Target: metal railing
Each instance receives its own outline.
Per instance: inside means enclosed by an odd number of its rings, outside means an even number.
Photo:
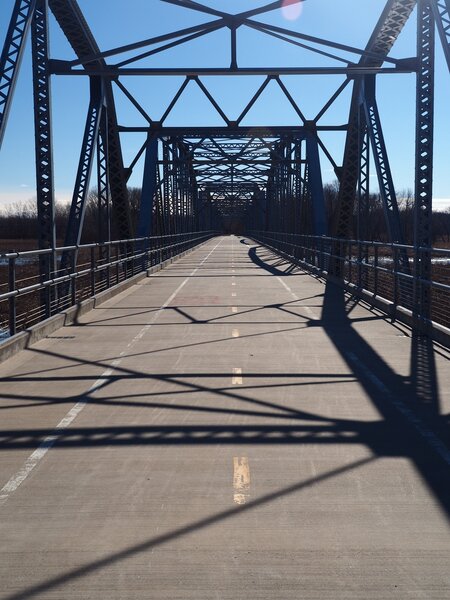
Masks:
[[[0,339],[5,339],[96,294],[116,285],[197,245],[216,235],[214,231],[206,231],[131,239],[64,247],[59,247],[53,250],[37,250],[18,252],[11,252],[0,254]],[[40,267],[44,261],[54,266],[44,276]],[[62,268],[61,263],[62,256],[70,267]]]
[[[334,271],[331,265],[338,265],[340,277],[346,284],[352,284],[354,291],[368,291],[373,297],[389,301],[391,307],[390,314],[395,316],[399,307],[414,313],[417,305],[416,294],[419,286],[427,286],[431,291],[431,321],[450,328],[450,249],[420,248],[416,249],[412,246],[377,242],[352,240],[337,238],[275,232],[251,231],[248,235],[268,248],[285,256],[288,260],[320,275],[327,275]],[[414,274],[414,262],[417,256],[427,256],[431,253],[432,276],[430,280],[419,280]]]

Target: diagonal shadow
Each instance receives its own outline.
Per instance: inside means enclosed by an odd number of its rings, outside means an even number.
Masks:
[[[249,397],[230,391],[226,388],[213,388],[197,383],[187,381],[187,377],[194,379],[205,378],[207,379],[221,377],[229,379],[230,373],[191,373],[187,374],[159,373],[155,374],[143,373],[118,364],[114,369],[115,373],[106,377],[102,389],[120,380],[133,379],[159,380],[183,387],[182,393],[186,393],[186,389],[196,392],[212,392],[217,395],[238,400],[298,416],[308,414],[301,411],[272,402]],[[305,373],[301,375],[289,373],[272,373],[271,377],[294,378],[348,378],[348,374],[320,374]],[[64,377],[21,377],[20,382],[66,382],[68,378]],[[105,370],[110,368],[110,364],[99,361],[91,361],[70,357],[79,364],[87,364],[100,367]],[[32,350],[37,353],[51,356],[55,358],[68,358],[67,356],[48,350],[35,349]],[[71,377],[71,381],[95,381],[99,378],[97,373],[92,375]],[[262,373],[248,373],[247,378],[266,378],[268,374]],[[89,394],[84,392],[75,399],[78,401],[90,398]],[[16,377],[4,378],[3,382],[17,381]]]
[[[248,251],[248,255],[251,260],[256,266],[261,268],[273,275],[283,275],[285,276],[291,273],[296,267],[291,263],[289,263],[283,260],[279,261],[278,264],[273,265],[268,263],[263,257],[258,256],[257,247],[251,247]],[[287,265],[286,269],[281,269],[277,267],[280,265]],[[274,255],[270,256],[273,260]]]
[[[417,409],[421,412],[430,415],[439,415],[440,411],[435,359],[433,343],[430,337],[414,330],[412,337],[410,365],[411,377],[411,383],[414,390],[414,397]]]
[[[127,358],[132,357],[136,358],[142,356],[154,354],[162,352],[195,347],[227,341],[236,341],[236,338],[228,336],[227,337],[210,340],[160,348],[153,350],[148,350],[139,353],[127,354]],[[46,369],[39,369],[35,371],[28,371],[19,373],[14,376],[15,378],[59,371],[78,367],[80,363],[78,358],[68,356],[64,355],[65,357],[74,361],[74,365],[67,365]],[[306,327],[303,325],[299,327],[292,327],[284,329],[274,330],[249,334],[241,334],[239,338],[241,340],[256,337],[297,331]],[[116,360],[118,356],[113,356],[102,359],[104,363]],[[35,348],[29,348],[29,351],[35,351]],[[6,381],[5,377],[2,381]]]
[[[326,284],[322,317],[323,328],[347,365],[358,379],[371,400],[386,422],[397,423],[396,435],[400,440],[405,436],[413,435],[416,441],[410,452],[410,458],[445,510],[450,514],[450,491],[447,483],[450,472],[450,452],[440,438],[448,439],[448,427],[445,419],[435,414],[433,419],[428,418],[425,422],[418,418],[414,408],[421,403],[412,383],[413,375],[404,378],[395,372],[374,349],[353,327],[347,311],[345,289],[329,281]],[[436,372],[428,374],[434,381],[433,388],[437,394]],[[436,398],[435,405],[439,405]]]
[[[153,402],[148,402],[133,400],[137,398],[146,398],[182,395],[187,396],[198,392],[194,389],[189,390],[177,390],[150,392],[139,394],[127,394],[125,401],[123,395],[111,396],[98,398],[90,396],[88,400],[90,404],[146,408],[163,408],[169,411],[176,410],[189,410],[189,411],[264,417],[276,416],[277,419],[293,419],[292,414],[286,414],[236,409],[231,409],[193,405],[182,405]],[[86,395],[78,396],[69,396],[65,398],[55,398],[49,399],[48,395],[43,396],[35,395],[26,397],[22,394],[14,394],[6,393],[1,395],[3,400],[28,400],[26,404],[18,405],[0,406],[0,410],[7,410],[37,406],[71,404],[87,399]],[[338,381],[320,381],[300,383],[300,382],[264,385],[260,386],[254,385],[243,385],[239,387],[242,392],[263,389],[274,389],[290,387],[337,385],[344,383],[352,383],[357,381],[353,378],[345,378]],[[232,391],[233,387],[224,387],[220,388],[207,388],[212,393],[223,391]],[[302,420],[311,413],[302,412]]]
[[[343,290],[327,285],[321,325],[383,417],[383,422],[363,423],[352,421],[341,423],[293,409],[247,397],[223,388],[216,390],[206,385],[178,380],[184,375],[163,374],[147,375],[121,366],[116,369],[116,374],[109,378],[102,390],[115,382],[135,378],[158,379],[186,387],[192,392],[206,391],[221,395],[225,398],[258,404],[276,411],[282,410],[284,418],[322,420],[318,425],[275,425],[264,428],[255,426],[234,428],[217,426],[193,429],[185,426],[162,428],[104,428],[100,429],[70,428],[57,443],[56,447],[73,444],[94,445],[102,443],[101,436],[105,435],[103,443],[145,444],[148,433],[157,437],[152,443],[177,443],[171,435],[186,432],[185,443],[224,443],[218,436],[224,431],[240,443],[262,443],[262,439],[276,433],[280,443],[302,444],[303,438],[295,439],[296,434],[305,436],[309,443],[328,443],[327,439],[344,444],[357,442],[371,448],[376,455],[402,455],[412,460],[444,508],[449,509],[449,501],[447,481],[448,469],[435,455],[433,450],[417,429],[391,401],[392,396],[406,402],[411,398],[411,378],[406,379],[395,373],[365,340],[352,327],[354,320],[349,320],[349,312],[355,305],[347,301]],[[33,597],[159,545],[165,544],[240,514],[245,511],[337,476],[375,460],[371,457],[340,468],[320,476],[274,492],[240,507],[221,512],[114,553],[87,565],[76,568],[42,583],[9,596],[6,600],[18,600]],[[12,443],[27,444],[23,432],[10,432]],[[31,430],[30,436],[35,437],[48,434],[48,430]],[[214,373],[199,373],[188,377],[216,377]],[[73,359],[106,368],[111,366],[102,362],[92,362]],[[419,404],[419,397],[414,391],[412,405]],[[359,434],[352,438],[342,435],[348,431]],[[268,377],[259,372],[254,377]],[[278,418],[281,414],[275,411],[272,416]],[[319,326],[317,320],[309,326]],[[288,373],[288,377],[300,377]],[[320,434],[326,434],[321,440]]]
[[[45,592],[48,592],[72,581],[89,575],[101,569],[125,560],[126,559],[192,534],[219,523],[248,512],[278,499],[301,491],[307,488],[337,477],[375,461],[377,457],[368,457],[343,466],[323,474],[295,484],[265,495],[255,500],[250,501],[246,504],[222,511],[179,528],[149,539],[122,550],[118,551],[98,560],[73,569],[46,581],[5,597],[5,600],[27,600]]]

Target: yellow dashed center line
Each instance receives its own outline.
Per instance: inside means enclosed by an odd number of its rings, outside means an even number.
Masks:
[[[243,384],[242,373],[242,369],[240,368],[233,368],[232,385],[241,385]]]
[[[247,457],[233,457],[233,482],[234,494],[233,498],[235,503],[240,505],[245,504],[250,495],[250,477],[249,462]]]

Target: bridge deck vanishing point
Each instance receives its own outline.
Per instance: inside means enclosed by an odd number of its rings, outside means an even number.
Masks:
[[[146,279],[81,318],[77,325],[62,329],[1,365],[0,474],[0,598],[5,599],[46,598],[171,599],[325,599],[450,598],[448,514],[449,453],[445,449],[445,418],[449,413],[450,372],[444,351],[417,346],[406,327],[389,323],[384,316],[357,303],[336,286],[319,281],[247,239],[231,236],[212,239],[164,270]]]

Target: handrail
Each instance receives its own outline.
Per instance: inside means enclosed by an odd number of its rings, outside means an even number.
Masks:
[[[91,243],[58,247],[54,249],[41,249],[0,253],[0,261],[7,261],[8,279],[0,284],[8,290],[0,293],[0,336],[14,335],[17,331],[64,310],[85,298],[91,297],[99,291],[109,288],[168,259],[177,255],[216,235],[215,231],[192,232],[116,240],[100,243]],[[47,273],[41,273],[38,267],[40,257],[52,254],[53,270]],[[68,254],[70,267],[62,269],[59,264],[63,253]],[[19,279],[18,272],[22,268],[33,272]],[[4,323],[2,332],[1,317]],[[3,309],[7,302],[7,310]]]
[[[367,292],[374,298],[386,300],[393,309],[394,318],[398,308],[408,309],[423,324],[434,322],[449,328],[450,324],[450,249],[417,247],[411,245],[373,241],[365,241],[324,236],[267,231],[249,231],[249,237],[285,256],[288,260],[322,276],[328,276],[335,273],[332,265],[340,264],[340,279],[347,284],[351,284],[355,294]],[[431,256],[432,270],[432,278],[428,280],[416,275],[414,268],[408,269],[401,257],[413,265],[415,261],[422,253]],[[417,314],[416,292],[421,286],[431,290],[431,315]],[[369,299],[366,293],[363,298]]]

